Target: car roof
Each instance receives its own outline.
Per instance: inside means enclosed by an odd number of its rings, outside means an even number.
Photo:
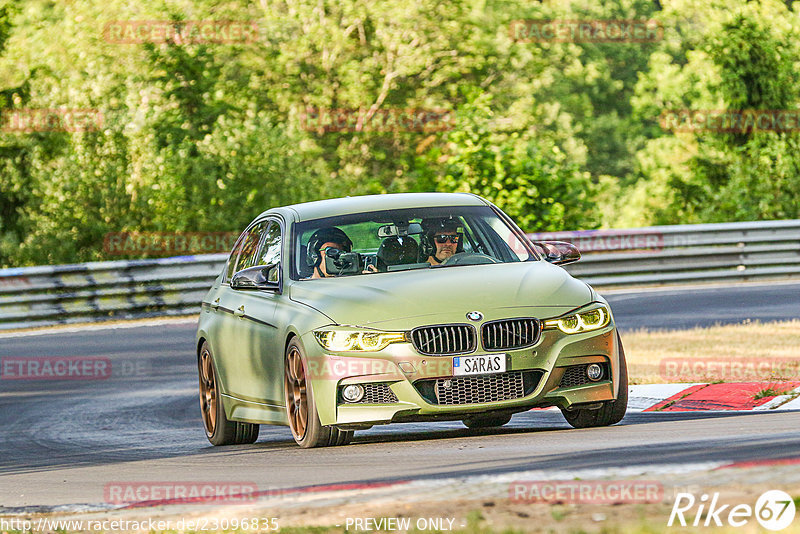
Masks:
[[[479,196],[469,193],[399,193],[394,194],[370,195],[338,198],[291,205],[279,208],[275,208],[265,211],[259,217],[274,213],[282,213],[293,212],[295,221],[304,221],[335,216],[385,210],[411,208],[461,206],[484,206],[489,204]]]

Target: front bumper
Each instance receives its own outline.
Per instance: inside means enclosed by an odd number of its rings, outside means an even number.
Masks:
[[[395,422],[452,419],[462,419],[472,414],[494,411],[519,412],[535,407],[556,406],[563,409],[609,401],[617,398],[619,379],[619,350],[615,325],[611,324],[595,332],[566,335],[557,330],[544,330],[536,345],[522,349],[506,351],[506,373],[495,375],[470,375],[472,382],[463,386],[481,389],[516,387],[510,399],[506,388],[503,400],[492,400],[488,402],[470,402],[469,393],[457,399],[455,404],[442,404],[432,391],[430,384],[438,384],[435,379],[452,379],[451,383],[464,377],[453,377],[453,356],[423,356],[416,352],[410,343],[396,343],[377,353],[325,353],[310,333],[302,339],[308,359],[308,376],[322,425],[348,425],[354,427]],[[366,384],[379,385],[382,391],[391,391],[376,402],[347,403],[341,398],[340,389],[347,384]],[[580,383],[562,378],[567,368],[598,362],[606,370],[600,381]],[[475,354],[487,353],[478,349]]]

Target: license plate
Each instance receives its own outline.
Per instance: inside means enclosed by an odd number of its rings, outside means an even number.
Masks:
[[[475,375],[499,373],[506,371],[506,354],[491,354],[489,355],[457,356],[453,358],[453,376]]]

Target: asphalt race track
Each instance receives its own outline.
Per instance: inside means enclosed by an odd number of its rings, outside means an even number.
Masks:
[[[602,293],[609,302],[618,325],[622,330],[639,328],[658,329],[679,329],[720,324],[739,323],[746,320],[765,322],[800,318],[800,282],[778,283],[741,284],[728,286],[699,286],[676,289],[628,290]]]
[[[743,461],[789,457],[800,449],[800,412],[762,413],[631,413],[616,427],[572,431],[557,412],[528,412],[516,415],[510,424],[496,431],[469,431],[458,422],[392,425],[358,433],[352,446],[304,451],[296,447],[287,428],[262,426],[258,443],[248,446],[213,448],[205,439],[199,414],[193,324],[168,324],[11,337],[0,336],[0,357],[41,356],[97,356],[111,359],[114,374],[103,380],[59,381],[1,380],[0,387],[0,511],[5,508],[103,502],[105,484],[124,482],[210,481],[255,483],[262,490],[332,483],[491,473],[537,469],[568,469],[636,464],[683,463],[729,460]],[[620,328],[676,328],[751,320],[800,318],[800,282],[633,292],[615,292],[608,295]]]

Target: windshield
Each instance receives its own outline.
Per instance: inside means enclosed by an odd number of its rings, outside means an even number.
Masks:
[[[298,223],[293,226],[293,245],[292,278],[296,280],[340,276],[358,276],[409,270],[496,263],[510,263],[537,259],[518,228],[513,228],[488,206],[443,207],[389,210],[332,217]]]

